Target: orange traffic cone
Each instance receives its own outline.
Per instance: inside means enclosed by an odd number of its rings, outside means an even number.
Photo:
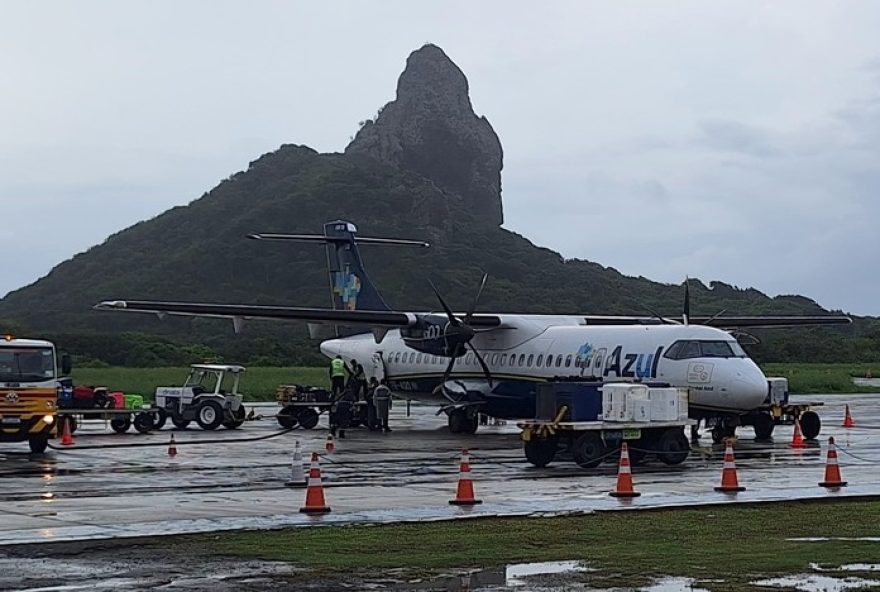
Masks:
[[[842,481],[841,475],[839,467],[835,443],[833,437],[829,437],[827,458],[824,479],[819,485],[828,488],[837,488],[846,486],[848,482]]]
[[[71,432],[71,419],[62,415],[63,430],[62,434],[61,445],[66,446],[74,445],[75,442]]]
[[[175,439],[173,434],[171,434],[170,439],[168,450],[168,456],[173,457],[177,455],[177,451]]]
[[[331,508],[326,505],[321,477],[318,453],[312,453],[305,503],[305,505],[298,510],[302,513],[313,514],[321,514],[330,512]]]
[[[737,476],[733,449],[731,440],[728,438],[725,452],[723,466],[721,485],[714,488],[718,492],[738,492],[743,491],[747,488],[739,485]]]
[[[843,422],[842,427],[847,428],[851,428],[855,427],[855,423],[851,413],[850,405],[846,403],[845,412],[845,417]]]
[[[619,498],[630,498],[639,496],[641,494],[634,491],[632,478],[630,461],[628,451],[628,444],[624,442],[621,448],[621,454],[619,462],[619,470],[617,480],[616,489],[608,495]]]
[[[802,436],[799,420],[796,419],[794,425],[794,429],[792,441],[789,445],[790,448],[799,449],[807,448],[805,442]]]
[[[460,472],[456,498],[448,502],[453,505],[465,506],[479,504],[483,501],[475,498],[473,483],[470,476],[469,453],[468,449],[463,449],[460,464]]]
[[[335,452],[335,442],[334,438],[332,434],[328,434],[325,445],[325,449],[328,454]]]

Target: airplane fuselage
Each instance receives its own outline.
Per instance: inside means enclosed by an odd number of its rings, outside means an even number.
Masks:
[[[536,385],[540,382],[558,379],[657,381],[691,389],[690,404],[693,416],[746,413],[761,405],[767,394],[766,377],[731,335],[722,330],[704,326],[667,325],[588,326],[575,324],[547,325],[548,317],[505,317],[513,328],[477,334],[471,343],[482,355],[492,375],[491,389],[473,353],[465,353],[458,360],[443,389],[439,389],[450,357],[421,352],[409,347],[399,331],[390,331],[379,344],[369,333],[322,342],[321,351],[328,356],[342,355],[346,360],[355,359],[365,366],[368,375],[386,378],[393,391],[400,396],[428,402],[449,403],[449,393],[460,393],[459,401],[482,401],[484,413],[501,418],[520,418],[533,416]]]

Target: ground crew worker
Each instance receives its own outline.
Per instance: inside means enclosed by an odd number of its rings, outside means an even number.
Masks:
[[[351,424],[354,396],[352,389],[349,387],[344,389],[335,403],[333,412],[331,418],[331,433],[335,438],[338,430],[338,435],[340,439],[344,439],[346,430]]]
[[[351,359],[351,371],[349,376],[348,385],[353,391],[355,401],[360,401],[362,390],[364,395],[366,390],[366,379],[364,369],[355,359]]]
[[[375,389],[373,393],[373,398],[378,419],[379,427],[386,432],[391,432],[389,424],[389,414],[392,403],[391,400],[391,391],[387,384],[385,379],[382,379],[380,383]]]
[[[374,395],[375,389],[380,385],[376,377],[371,377],[366,393],[367,413],[367,426],[370,431],[375,431],[377,428],[377,417],[376,408],[374,400]]]
[[[331,360],[329,373],[331,379],[332,391],[334,398],[339,397],[345,389],[346,366],[340,354],[335,357]]]

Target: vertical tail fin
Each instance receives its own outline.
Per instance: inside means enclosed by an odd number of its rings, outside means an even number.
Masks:
[[[383,311],[391,310],[367,275],[358,248],[358,244],[396,245],[428,247],[430,243],[414,240],[382,238],[357,237],[357,227],[350,222],[338,220],[324,223],[324,235],[286,234],[265,233],[248,235],[248,238],[263,240],[287,240],[305,242],[323,243],[326,247],[327,260],[332,306],[333,310],[360,310]],[[336,335],[348,335],[369,331],[365,329],[356,329],[337,327]]]

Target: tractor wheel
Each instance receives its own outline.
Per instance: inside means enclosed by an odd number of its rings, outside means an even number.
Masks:
[[[168,413],[164,409],[158,408],[153,409],[154,416],[153,421],[153,429],[157,430],[161,430],[164,426],[168,418]]]
[[[222,406],[219,402],[209,399],[201,402],[197,409],[196,416],[196,420],[200,427],[205,430],[215,430],[223,423],[224,415],[224,411]]]
[[[223,426],[227,429],[236,429],[244,423],[246,415],[245,409],[243,405],[240,405],[237,410],[229,412],[226,418],[223,422]]]

